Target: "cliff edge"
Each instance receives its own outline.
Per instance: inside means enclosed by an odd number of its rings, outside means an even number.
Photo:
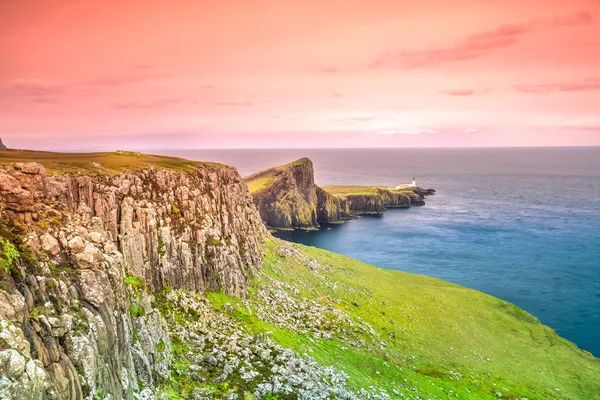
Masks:
[[[435,194],[435,189],[425,189],[418,187],[407,186],[399,189],[391,189],[386,187],[374,186],[352,186],[333,185],[329,186],[324,186],[323,189],[347,203],[350,212],[357,215],[364,214],[382,214],[390,208],[407,208],[413,206],[420,206],[425,205],[424,199],[428,196]]]
[[[419,187],[406,187],[399,189],[390,189],[385,187],[355,186],[329,186],[319,187],[314,182],[314,169],[311,159],[302,158],[288,164],[267,169],[244,178],[247,184],[262,219],[269,228],[278,229],[316,229],[322,224],[339,223],[362,214],[382,214],[389,208],[406,208],[425,204],[424,198],[435,193],[434,189],[423,189]]]
[[[307,158],[302,158],[288,164],[261,171],[245,178],[247,184],[262,219],[268,227],[278,229],[313,229],[319,227],[319,223],[335,223],[348,216],[346,204],[318,187],[314,182],[314,168],[311,160]]]
[[[84,399],[100,398],[129,399],[153,392],[159,382],[168,382],[173,354],[165,313],[159,312],[155,297],[168,289],[200,294],[210,289],[245,297],[249,280],[261,267],[261,252],[266,232],[245,184],[234,168],[215,164],[197,163],[180,159],[123,152],[113,153],[67,155],[40,152],[10,151],[0,162],[7,165],[0,167],[0,351],[0,399]]]

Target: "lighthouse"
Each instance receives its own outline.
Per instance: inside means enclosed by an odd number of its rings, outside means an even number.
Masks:
[[[414,187],[418,186],[416,184],[416,179],[417,178],[413,177],[412,182],[412,186]]]

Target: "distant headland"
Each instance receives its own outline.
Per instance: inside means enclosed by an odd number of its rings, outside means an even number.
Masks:
[[[311,159],[302,158],[288,164],[267,169],[251,175],[245,178],[254,201],[259,210],[262,219],[268,227],[276,229],[316,229],[322,224],[332,224],[339,223],[363,214],[382,214],[389,208],[404,208],[423,205],[425,196],[434,194],[436,190],[419,188],[413,178],[413,184],[399,185],[392,188],[383,186],[331,186],[319,187],[314,182],[314,169]]]
[[[0,139],[0,149],[7,149],[7,148],[3,143],[1,137]]]

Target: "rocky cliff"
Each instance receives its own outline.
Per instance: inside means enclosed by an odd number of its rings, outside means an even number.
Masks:
[[[310,229],[317,228],[320,223],[332,223],[337,222],[346,217],[347,207],[345,202],[327,193],[314,184],[314,170],[312,161],[307,158],[302,158],[291,163],[261,171],[245,178],[261,217],[268,227],[278,229]]]
[[[431,189],[423,189],[419,187],[406,187],[399,189],[390,189],[382,187],[358,186],[325,186],[323,189],[345,203],[350,213],[355,215],[366,214],[382,214],[390,208],[407,208],[411,206],[420,206],[425,204],[424,197],[435,194],[435,190]]]
[[[199,293],[209,290],[218,290],[244,297],[249,277],[260,271],[261,249],[266,231],[245,184],[234,168],[205,164],[181,166],[178,160],[176,169],[152,168],[107,175],[78,171],[50,176],[42,165],[35,163],[18,163],[0,169],[0,251],[0,398],[15,399],[151,398],[157,382],[169,380],[172,351],[163,313],[158,312],[155,296],[167,288]]]
[[[327,223],[331,224],[340,222],[351,217],[352,215],[350,210],[348,201],[344,199],[335,196],[315,185],[315,187],[317,198],[317,219],[319,223]]]
[[[3,143],[1,137],[0,139],[0,149],[7,149],[7,148]]]
[[[424,205],[425,196],[434,194],[435,190],[408,186],[399,190],[393,190],[382,187],[352,186],[334,186],[318,187],[314,182],[314,168],[310,159],[302,158],[291,163],[261,171],[245,178],[261,217],[268,227],[276,229],[316,229],[321,224],[332,224],[341,222],[361,214],[382,214],[389,208],[405,208],[416,205]]]

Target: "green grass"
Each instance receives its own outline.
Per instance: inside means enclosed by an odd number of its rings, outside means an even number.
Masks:
[[[2,149],[0,153],[0,165],[7,165],[19,162],[36,162],[42,164],[50,175],[63,174],[76,174],[81,173],[112,176],[127,170],[134,171],[154,167],[161,169],[171,169],[179,171],[193,171],[200,167],[223,168],[221,164],[192,161],[180,158],[136,153],[132,152],[76,153],[63,153],[23,150]]]
[[[433,278],[379,268],[330,252],[300,245],[291,245],[305,257],[304,261],[292,256],[282,257],[277,249],[280,242],[272,241],[267,244],[263,274],[290,284],[301,291],[299,296],[334,306],[370,324],[387,345],[383,350],[344,346],[336,340],[315,339],[310,341],[304,336],[266,324],[244,307],[236,307],[237,318],[255,332],[270,332],[274,339],[282,345],[310,355],[324,365],[333,365],[349,374],[351,383],[357,388],[375,385],[390,389],[401,387],[429,397],[447,398],[450,392],[459,398],[490,399],[499,391],[506,398],[551,399],[595,399],[600,392],[600,361],[557,335],[552,329],[539,323],[535,317],[513,305],[483,293]],[[234,300],[222,294],[208,294],[216,308],[227,302],[237,304]],[[314,259],[327,268],[315,272],[306,267],[306,259]],[[266,277],[260,277],[253,283],[254,288],[265,283]],[[257,291],[251,287],[249,295],[251,302]]]
[[[244,178],[245,182],[246,182],[251,193],[257,193],[267,188],[281,176],[281,174],[291,167],[302,165],[310,162],[309,158],[302,158],[283,165],[277,166],[260,171]]]
[[[147,289],[145,284],[141,278],[137,276],[128,274],[124,277],[124,283],[129,286],[130,286],[135,289],[143,290]]]
[[[19,252],[13,244],[4,238],[0,237],[0,272],[3,272],[5,275],[10,273],[14,263],[20,256]]]
[[[378,190],[385,190],[393,193],[397,193],[412,192],[412,189],[408,188],[395,190],[384,186],[367,186],[345,185],[330,185],[328,186],[322,186],[321,188],[329,193],[337,196],[358,195],[369,195],[378,194]]]
[[[144,316],[145,314],[145,310],[141,306],[131,303],[130,302],[129,309],[132,317]]]
[[[253,179],[246,181],[248,188],[251,193],[254,193],[269,186],[271,182],[275,180],[275,176],[270,176],[266,175],[268,176],[263,176]]]
[[[336,195],[345,196],[343,195],[358,194],[377,194],[377,187],[373,186],[358,186],[336,185],[331,185],[329,186],[322,186],[321,188],[331,194]]]

